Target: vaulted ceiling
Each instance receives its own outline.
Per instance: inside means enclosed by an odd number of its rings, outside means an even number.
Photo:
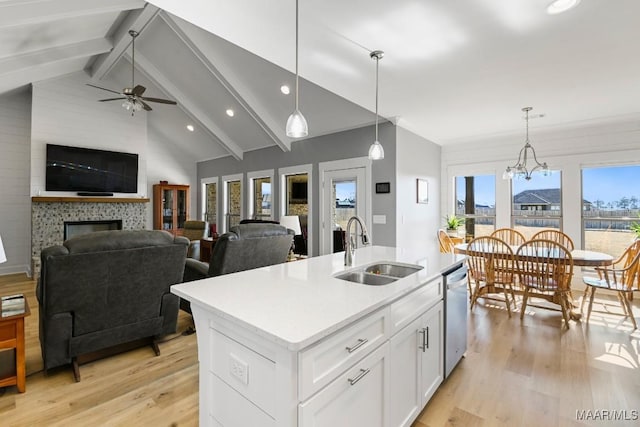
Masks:
[[[375,66],[367,52],[378,48],[387,52],[380,64],[380,114],[438,144],[461,142],[477,136],[522,133],[521,106],[534,106],[533,114],[545,114],[544,119],[532,122],[532,127],[570,127],[595,122],[640,119],[640,57],[634,50],[634,42],[640,38],[640,3],[634,0],[582,1],[578,7],[564,14],[551,16],[543,11],[550,0],[402,0],[394,2],[379,0],[301,0],[300,5],[300,106],[310,124],[310,137],[373,123]],[[138,0],[0,0],[0,94],[40,81],[85,69],[88,82],[118,90],[131,85],[129,28],[141,32],[136,42],[136,82],[147,86],[146,96],[175,98],[179,108],[154,103],[147,122],[154,131],[173,141],[194,161],[230,155],[240,160],[245,152],[272,145],[288,152],[293,141],[284,135],[284,124],[293,107],[293,95],[282,95],[280,85],[294,86],[294,0],[261,1],[153,0],[149,3]],[[229,107],[235,111],[233,119],[224,113]],[[195,132],[186,132],[187,123],[195,126]],[[96,100],[105,95],[96,89]]]

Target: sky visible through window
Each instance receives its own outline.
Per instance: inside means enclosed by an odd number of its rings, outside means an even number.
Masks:
[[[640,208],[640,166],[616,166],[608,167],[585,168],[582,172],[582,178],[583,198],[588,201],[594,203],[599,200],[603,202],[605,209],[610,202],[614,209],[623,198],[638,200],[638,208]],[[529,189],[537,189],[560,188],[561,173],[555,170],[550,176],[545,177],[538,173],[534,173],[534,178],[529,181],[522,179],[516,179],[512,181],[514,195]],[[475,200],[477,204],[495,206],[495,175],[477,175],[474,180],[475,190]],[[456,177],[456,197],[460,200],[465,200],[465,182],[464,177]]]
[[[602,201],[605,208],[610,207],[615,208],[623,198],[640,200],[640,166],[620,166],[618,167],[609,167],[587,168],[583,169],[582,173],[583,185],[583,198],[588,201],[595,204],[598,201]],[[637,206],[640,207],[639,201]]]

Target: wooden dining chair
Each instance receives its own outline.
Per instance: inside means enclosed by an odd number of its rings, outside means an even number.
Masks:
[[[551,240],[541,239],[527,241],[519,247],[515,255],[520,285],[524,287],[524,291],[521,312],[521,320],[523,319],[528,301],[530,297],[542,298],[546,300],[560,305],[565,325],[569,328],[569,318],[571,307],[570,299],[571,281],[573,274],[573,260],[569,248]]]
[[[516,304],[513,286],[515,276],[513,268],[514,262],[513,250],[505,241],[491,236],[482,236],[472,240],[468,245],[466,251],[470,282],[474,283],[470,309],[472,310],[478,298],[484,293],[503,293],[509,317],[511,317],[511,307],[509,299],[510,294],[515,309]]]
[[[560,244],[566,248],[570,251],[574,251],[575,247],[573,240],[566,234],[561,231],[554,229],[545,229],[534,234],[530,240],[550,240]]]
[[[454,253],[454,243],[445,230],[439,228],[438,233],[438,239],[441,253]]]
[[[525,236],[517,230],[510,228],[501,228],[494,231],[490,236],[498,238],[504,241],[511,246],[519,246],[525,242],[526,240]]]
[[[610,266],[594,267],[599,277],[582,277],[586,287],[581,306],[581,313],[588,295],[589,301],[587,320],[588,323],[590,317],[595,296],[596,289],[605,289],[615,291],[624,313],[625,318],[630,316],[634,329],[637,329],[637,325],[630,302],[631,296],[634,291],[640,290],[640,240],[637,240],[627,248],[620,258],[616,259]]]

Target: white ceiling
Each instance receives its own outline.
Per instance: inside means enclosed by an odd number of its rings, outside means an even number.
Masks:
[[[549,16],[544,11],[551,0],[350,0],[302,0],[300,4],[300,72],[305,78],[366,108],[374,110],[374,67],[366,51],[380,49],[387,53],[380,63],[380,113],[387,117],[397,117],[400,125],[440,144],[460,141],[476,136],[522,131],[521,107],[533,106],[533,114],[543,113],[547,116],[531,126],[582,125],[585,121],[628,119],[629,115],[638,116],[640,93],[640,58],[635,47],[640,37],[640,2],[632,0],[601,1],[585,0],[576,8],[561,15]],[[236,0],[232,2],[200,0],[150,0],[155,4],[268,60],[289,70],[294,68],[295,1]]]
[[[634,44],[640,37],[640,2],[633,0],[600,1],[584,0],[577,8],[559,16],[545,15],[546,0],[399,0],[392,2],[377,0],[301,0],[300,9],[300,106],[310,124],[310,137],[373,123],[375,66],[368,51],[381,48],[387,54],[380,62],[380,113],[421,136],[443,145],[480,137],[523,131],[520,107],[534,106],[533,114],[545,113],[545,118],[531,122],[533,127],[569,127],[595,122],[640,119],[640,59]],[[154,104],[147,121],[156,133],[173,141],[192,159],[201,160],[231,155],[240,159],[246,151],[276,145],[288,152],[293,141],[284,135],[285,120],[293,108],[293,95],[283,96],[278,89],[285,82],[293,87],[295,0],[258,1],[152,0],[150,5],[140,0],[0,0],[0,94],[40,81],[85,69],[90,82],[115,89],[130,85],[130,28],[141,31],[136,44],[136,82],[147,86],[146,96],[175,98],[179,107]],[[233,119],[225,115],[227,107],[237,111]],[[194,124],[195,132],[186,132],[185,125]],[[107,94],[96,89],[96,100]]]

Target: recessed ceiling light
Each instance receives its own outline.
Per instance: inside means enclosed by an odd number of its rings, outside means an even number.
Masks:
[[[227,108],[226,113],[229,117],[233,117],[235,113],[234,114],[234,110],[230,109],[228,109]]]
[[[190,124],[185,127],[191,132],[194,132],[194,126]]]
[[[567,11],[577,6],[580,2],[580,0],[554,0],[547,8],[547,13],[551,15],[559,14]]]
[[[280,89],[283,94],[288,95],[290,94],[290,90],[289,86],[285,85],[282,85]]]

